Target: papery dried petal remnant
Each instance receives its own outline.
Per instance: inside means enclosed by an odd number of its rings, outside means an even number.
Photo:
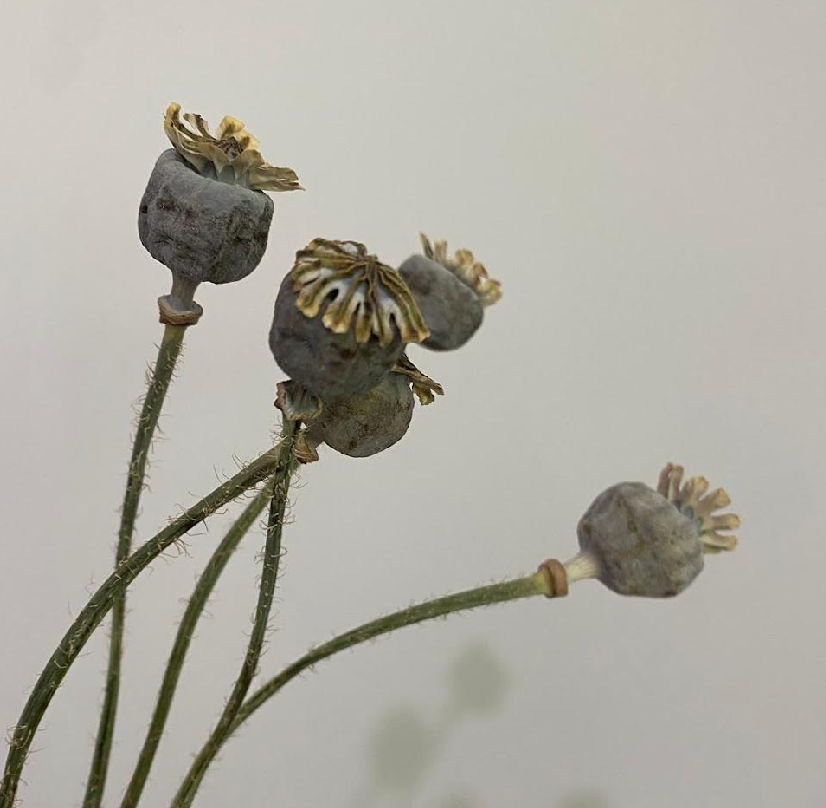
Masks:
[[[419,400],[420,404],[425,405],[432,403],[435,399],[435,395],[444,395],[444,390],[442,386],[431,378],[421,372],[410,360],[405,353],[402,355],[393,367],[392,372],[408,376],[411,380],[413,392]]]
[[[734,549],[737,545],[736,536],[723,532],[735,529],[741,524],[737,514],[716,514],[717,511],[730,505],[731,501],[724,489],[719,488],[707,493],[710,486],[707,480],[701,476],[691,478],[683,482],[683,467],[668,462],[661,473],[658,484],[658,492],[674,504],[686,516],[696,521],[705,552],[715,552]]]
[[[175,149],[198,171],[207,176],[212,175],[219,180],[255,190],[288,191],[301,189],[297,175],[292,169],[270,165],[264,159],[259,149],[259,141],[245,129],[243,122],[226,115],[219,124],[214,137],[209,131],[208,124],[199,114],[185,113],[181,121],[179,104],[172,102],[166,110],[164,121],[164,131]]]
[[[326,303],[322,319],[324,326],[335,333],[345,333],[353,329],[357,343],[367,343],[374,335],[383,347],[392,343],[398,333],[403,343],[420,342],[429,335],[418,306],[404,280],[396,270],[380,262],[374,255],[368,254],[364,245],[354,241],[339,241],[317,238],[298,253],[290,276],[297,296],[296,305],[306,317],[315,318]]]
[[[475,292],[481,303],[485,306],[492,305],[502,298],[501,282],[490,277],[484,265],[474,259],[474,255],[470,250],[464,249],[457,250],[451,258],[448,254],[447,242],[443,240],[438,240],[432,243],[425,234],[420,233],[423,252],[426,257],[437,262],[450,271]]]

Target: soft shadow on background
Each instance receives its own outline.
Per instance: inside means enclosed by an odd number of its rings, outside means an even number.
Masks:
[[[411,601],[531,570],[544,558],[573,553],[575,522],[601,488],[623,479],[653,481],[666,459],[727,488],[743,521],[738,553],[714,560],[685,596],[662,604],[621,599],[588,582],[563,601],[527,601],[413,629],[332,660],[290,686],[238,733],[203,786],[198,808],[343,805],[365,793],[375,806],[422,808],[569,807],[590,799],[602,808],[820,808],[826,788],[826,651],[822,642],[826,451],[824,282],[826,5],[817,1],[513,0],[509,2],[266,2],[11,3],[0,10],[6,146],[0,209],[3,372],[0,567],[0,724],[11,726],[38,671],[94,584],[109,575],[133,409],[160,333],[154,300],[168,290],[168,272],[145,253],[136,236],[137,203],[164,140],[161,113],[172,99],[216,124],[225,113],[244,119],[269,161],[297,169],[307,192],[277,196],[269,249],[259,269],[241,284],[198,290],[206,316],[188,335],[180,374],[165,409],[139,529],[141,539],[269,442],[277,371],[266,344],[272,301],[296,250],[316,236],[359,239],[391,264],[416,251],[418,231],[473,249],[504,286],[504,297],[468,346],[453,354],[414,352],[413,360],[445,386],[447,396],[416,412],[408,437],[391,450],[364,462],[325,452],[296,489],[277,609],[263,669],[268,674],[333,634]],[[148,806],[165,805],[220,709],[243,654],[257,579],[258,529],[232,562],[200,627],[145,799]],[[121,711],[108,806],[131,771],[185,596],[237,507],[139,579],[131,597]],[[91,642],[52,705],[25,776],[24,808],[78,805],[88,764],[106,659],[103,632]],[[468,657],[471,670],[497,670],[486,712],[458,670]]]
[[[452,738],[458,726],[467,719],[492,715],[501,710],[509,685],[509,677],[503,664],[489,647],[478,641],[469,643],[452,661],[444,692],[433,692],[433,702],[425,713],[404,702],[391,707],[380,717],[371,733],[367,749],[366,767],[368,772],[365,784],[355,792],[349,804],[354,808],[378,805],[409,805],[422,790],[438,761],[447,755]]]

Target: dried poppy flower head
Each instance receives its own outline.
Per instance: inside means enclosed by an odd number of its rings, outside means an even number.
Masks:
[[[730,500],[721,488],[707,495],[708,483],[703,477],[691,478],[683,484],[683,467],[668,463],[660,476],[657,491],[641,483],[625,482],[608,488],[596,498],[580,521],[577,530],[581,552],[565,566],[569,581],[596,577],[610,589],[621,594],[651,597],[669,597],[681,593],[703,570],[705,553],[734,549],[736,537],[721,532],[739,527],[739,518],[733,514],[715,515],[715,511],[729,504]]]
[[[426,257],[440,264],[451,272],[474,291],[483,306],[490,306],[502,298],[501,283],[490,277],[484,265],[479,262],[475,261],[473,253],[469,250],[463,249],[457,250],[452,258],[448,256],[447,242],[443,240],[436,241],[432,243],[425,234],[420,233],[423,252]]]
[[[404,280],[396,270],[380,262],[375,255],[368,254],[364,244],[353,241],[340,241],[317,238],[297,254],[295,264],[290,274],[299,311],[309,318],[315,318],[327,304],[322,316],[323,326],[338,335],[353,330],[357,343],[364,344],[375,336],[382,346],[390,345],[398,335],[404,343],[420,342],[428,337],[429,333],[417,304]]]
[[[185,113],[181,121],[179,104],[172,102],[166,110],[164,121],[164,131],[175,149],[200,173],[218,180],[254,190],[279,191],[301,190],[296,173],[290,168],[273,166],[265,162],[258,148],[260,142],[245,129],[243,122],[226,115],[217,128],[216,136],[210,134],[207,123],[199,114]]]

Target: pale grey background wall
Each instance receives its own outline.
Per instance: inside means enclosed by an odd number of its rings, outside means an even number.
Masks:
[[[415,352],[422,367],[445,385],[448,396],[416,414],[412,430],[396,448],[365,462],[326,453],[297,490],[275,628],[263,667],[268,673],[333,633],[413,600],[532,569],[543,557],[573,552],[575,522],[598,490],[622,478],[652,481],[668,458],[727,487],[744,521],[738,553],[716,559],[688,593],[671,603],[624,600],[591,583],[564,602],[527,602],[410,631],[335,660],[292,685],[233,741],[203,789],[198,806],[485,808],[599,805],[605,808],[815,808],[826,795],[826,650],[823,643],[826,410],[824,292],[826,6],[821,1],[513,0],[505,2],[41,2],[3,4],[2,92],[5,121],[2,180],[2,533],[0,537],[0,723],[13,725],[28,688],[70,619],[109,570],[134,402],[160,332],[154,306],[169,277],[136,239],[136,207],[154,159],[165,146],[161,116],[170,99],[216,123],[225,112],[243,119],[262,142],[268,160],[297,168],[308,193],[278,196],[269,250],[260,269],[242,284],[198,291],[207,316],[188,336],[183,371],[168,401],[140,527],[142,538],[235,466],[268,445],[276,370],[265,342],[275,290],[296,249],[316,235],[360,239],[391,263],[416,250],[418,230],[473,248],[504,283],[505,296],[467,349],[448,355]],[[253,602],[260,534],[252,535],[225,577],[198,636],[145,804],[163,807],[218,711],[239,664]],[[131,769],[183,601],[229,516],[190,542],[188,556],[160,561],[135,587],[131,602],[123,705],[111,781],[120,785]],[[102,633],[75,667],[53,705],[26,775],[24,807],[78,806],[97,717],[105,648]],[[455,692],[490,685],[490,710],[468,715]]]

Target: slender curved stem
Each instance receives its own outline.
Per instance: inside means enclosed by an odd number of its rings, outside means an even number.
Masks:
[[[115,561],[116,570],[131,552],[134,529],[145,478],[148,455],[165,397],[172,380],[175,366],[180,353],[186,326],[166,325],[155,365],[145,396],[135,433],[120,521]],[[108,665],[101,714],[82,808],[100,808],[105,788],[114,733],[120,685],[126,605],[125,592],[117,596],[113,604]]]
[[[155,709],[136,765],[121,804],[121,808],[135,808],[138,804],[151,769],[166,724],[189,647],[198,621],[223,571],[243,538],[261,514],[273,494],[270,483],[251,501],[231,527],[212,555],[198,581],[186,608],[176,635],[159,691]]]
[[[246,653],[241,669],[220,718],[204,746],[194,761],[172,803],[172,808],[188,808],[195,796],[198,787],[214,755],[231,732],[233,723],[243,703],[257,670],[266,633],[277,580],[281,551],[281,540],[291,474],[296,464],[293,451],[297,422],[285,420],[284,431],[284,442],[288,447],[291,455],[281,474],[275,477],[267,527],[267,532],[257,606]]]
[[[221,743],[205,745],[198,755],[200,773],[198,780],[191,780],[188,774],[189,802],[183,804],[189,806],[209,764],[213,761],[223,744],[254,712],[292,680],[319,662],[340,652],[372,640],[382,635],[410,626],[457,612],[538,595],[550,596],[546,575],[540,572],[533,575],[457,593],[425,602],[363,624],[322,644],[291,664],[261,687],[242,704]]]
[[[42,671],[28,698],[17,724],[11,734],[0,792],[0,808],[13,808],[20,778],[32,741],[44,714],[68,670],[91,635],[112,607],[115,600],[145,568],[179,538],[219,509],[277,471],[286,463],[292,463],[292,441],[282,441],[279,445],[260,456],[185,512],[129,556],[95,593],[72,624]]]

